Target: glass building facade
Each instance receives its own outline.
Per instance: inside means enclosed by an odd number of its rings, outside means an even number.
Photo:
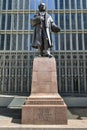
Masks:
[[[58,87],[60,94],[67,95],[78,95],[76,96],[86,95],[87,97],[87,0],[0,0],[0,93],[3,94],[25,94],[29,93],[31,88],[32,66],[34,56],[37,55],[38,52],[31,47],[32,43],[32,39],[33,29],[30,23],[30,20],[33,16],[38,10],[38,6],[41,2],[45,2],[46,4],[48,13],[51,15],[57,25],[61,28],[61,32],[58,34],[52,34],[53,41],[54,45],[52,52],[56,59],[57,65],[57,71]]]

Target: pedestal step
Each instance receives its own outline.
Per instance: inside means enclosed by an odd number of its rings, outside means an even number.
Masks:
[[[63,124],[67,124],[67,108],[65,104],[61,105],[24,105],[22,108],[22,118],[23,116],[22,121],[22,123],[25,124],[30,124],[45,125],[52,125],[56,124],[54,125]]]
[[[35,94],[34,95],[32,94],[31,96],[26,99],[25,105],[48,105],[46,104],[51,105],[63,105],[64,103],[64,102],[60,95],[58,94],[43,94],[45,95],[41,94],[37,94],[39,95]]]
[[[38,101],[32,100],[31,99],[27,101],[26,100],[25,105],[63,105],[64,104],[63,100],[58,100],[60,101],[56,100],[47,100],[49,101],[45,100],[41,101],[42,100],[36,100]]]

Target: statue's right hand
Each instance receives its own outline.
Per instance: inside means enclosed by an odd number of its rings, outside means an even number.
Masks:
[[[36,26],[36,25],[41,23],[41,20],[39,16],[36,16],[38,17],[33,17],[35,18],[31,19],[31,22],[32,26]]]
[[[44,17],[42,16],[40,16],[40,20],[43,21],[44,21]]]

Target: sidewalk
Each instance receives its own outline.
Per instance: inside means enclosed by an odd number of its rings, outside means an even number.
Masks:
[[[58,130],[62,129],[61,130],[66,128],[67,129],[72,128],[77,129],[75,128],[86,128],[87,130],[87,108],[69,108],[67,112],[68,114],[68,124],[66,125],[25,125],[21,124],[21,109],[12,109],[4,108],[0,108],[0,130],[3,130],[5,127],[5,130],[6,130],[7,127],[7,130],[11,130],[12,127],[12,130],[14,129],[19,130],[19,129],[28,130],[26,129],[30,130],[28,129],[32,130],[34,129],[36,130],[36,128],[40,130],[40,129],[43,130],[42,128],[44,128],[44,130],[47,129],[45,130],[49,130],[51,127],[51,130],[53,129],[53,130],[57,129],[56,130],[60,129]],[[82,130],[84,129],[80,129]]]

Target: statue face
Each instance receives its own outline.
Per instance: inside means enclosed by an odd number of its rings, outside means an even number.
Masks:
[[[45,4],[43,3],[41,3],[38,7],[40,12],[42,12],[46,10]]]

